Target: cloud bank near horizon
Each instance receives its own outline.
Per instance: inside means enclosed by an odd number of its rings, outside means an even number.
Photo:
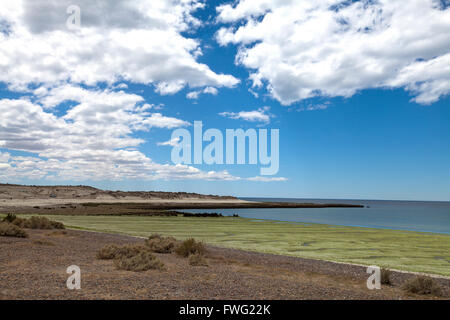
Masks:
[[[1,98],[0,103],[0,148],[30,152],[38,156],[13,156],[8,152],[1,153],[0,176],[4,179],[42,179],[59,180],[190,179],[223,180],[238,179],[227,172],[205,172],[190,166],[159,164],[137,149],[145,141],[136,137],[135,133],[156,128],[169,129],[189,125],[186,121],[156,112],[157,107],[148,102],[140,95],[126,93],[127,84],[117,84],[123,81],[153,86],[154,90],[161,95],[173,94],[186,87],[197,88],[206,92],[217,92],[217,88],[234,86],[240,81],[230,75],[215,73],[205,64],[196,61],[202,53],[199,41],[181,34],[196,28],[202,23],[192,15],[205,4],[197,0],[178,1],[174,0],[116,1],[62,0],[58,1],[36,0],[3,1],[0,16],[0,79],[10,91],[24,95],[19,98]],[[81,7],[81,28],[73,30],[66,27],[67,9],[71,4]],[[57,113],[61,106],[68,107],[64,114]],[[107,89],[99,88],[106,83]]]

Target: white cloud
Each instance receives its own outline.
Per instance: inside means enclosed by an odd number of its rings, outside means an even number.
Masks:
[[[59,82],[69,81],[73,83],[92,85],[102,82],[111,84],[122,80],[145,84],[154,84],[156,91],[162,94],[172,94],[186,86],[193,87],[213,86],[218,87],[231,87],[240,82],[231,75],[217,74],[206,65],[196,61],[196,57],[202,53],[199,41],[181,35],[181,32],[188,31],[202,24],[191,13],[203,6],[202,2],[195,0],[146,0],[142,1],[76,0],[22,0],[10,1],[2,0],[2,9],[0,13],[0,23],[6,31],[0,32],[0,80],[8,84],[12,90],[25,90],[29,84],[40,84],[53,85]],[[69,5],[78,5],[81,10],[81,29],[73,31],[66,28],[66,21],[69,15],[65,12]]]
[[[185,36],[202,23],[192,13],[205,5],[200,0],[145,0],[141,1],[111,0],[22,0],[12,1],[0,0],[0,83],[5,83],[10,90],[27,93],[21,98],[0,100],[0,148],[29,152],[37,155],[19,157],[0,152],[0,180],[34,179],[76,180],[173,179],[238,179],[227,172],[205,172],[189,166],[155,164],[150,157],[137,149],[145,142],[137,133],[158,128],[169,129],[189,125],[186,121],[154,112],[163,106],[147,104],[142,96],[125,92],[129,83],[152,85],[162,95],[175,93],[187,86],[215,94],[220,87],[232,87],[240,81],[230,75],[214,73],[206,64],[196,62],[201,53],[200,41]],[[68,5],[80,6],[81,12],[81,29],[69,30],[66,25]],[[98,89],[99,84],[106,85],[107,89]]]
[[[288,180],[287,178],[283,177],[270,177],[258,176],[254,176],[256,177],[251,177],[246,179],[246,180],[260,182],[283,182]]]
[[[164,142],[160,142],[156,144],[159,146],[171,146],[173,147],[178,145],[181,139],[178,137],[176,137],[172,139]]]
[[[272,116],[269,112],[270,108],[266,106],[267,107],[260,108],[256,110],[251,111],[229,112],[225,112],[219,113],[219,115],[233,119],[240,119],[246,121],[252,122],[256,122],[269,123]]]
[[[329,105],[325,103],[326,104],[309,105],[305,107],[293,108],[289,110],[294,110],[299,112],[304,111],[311,111],[324,110],[328,108],[329,106]]]
[[[222,5],[217,8],[219,21],[232,24],[220,29],[216,36],[220,45],[240,44],[236,62],[243,65],[251,70],[250,79],[253,83],[254,89],[265,86],[272,96],[286,106],[302,99],[318,96],[351,96],[360,90],[371,88],[404,88],[412,93],[416,102],[426,104],[432,103],[450,92],[450,7],[437,0],[411,0],[407,2],[386,0],[372,1],[366,0],[353,2],[340,0],[310,1],[296,0],[289,1],[276,0],[241,0],[236,3]]]
[[[189,99],[198,99],[199,95],[200,95],[201,91],[194,91],[187,93],[186,97]]]
[[[212,95],[216,95],[218,94],[218,90],[216,88],[212,87],[206,87],[203,91],[203,93],[212,94]]]
[[[15,157],[7,153],[0,153],[0,179],[10,181],[22,178],[56,180],[87,180],[162,179],[188,179],[229,180],[238,179],[225,171],[217,172],[205,172],[190,166],[161,164],[156,163],[136,148],[145,141],[133,136],[136,132],[149,130],[153,128],[174,128],[190,124],[182,120],[150,112],[152,106],[144,103],[144,99],[138,95],[106,90],[89,90],[70,85],[49,89],[39,89],[34,97],[35,101],[28,99],[0,99],[0,148],[30,152],[39,155]],[[58,115],[56,106],[66,101],[75,103],[62,115]]]
[[[127,89],[128,87],[128,85],[124,83],[121,83],[113,87],[115,89]]]
[[[0,163],[0,170],[7,168],[10,168],[10,165],[7,163]]]
[[[202,90],[192,91],[190,92],[185,96],[189,99],[198,99],[199,95],[203,93],[204,94],[218,95],[218,90],[214,87],[207,87]]]

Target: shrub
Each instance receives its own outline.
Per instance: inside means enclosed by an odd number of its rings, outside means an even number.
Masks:
[[[37,245],[52,246],[56,245],[52,242],[45,239],[37,239],[39,240],[34,240],[33,243]]]
[[[5,222],[0,222],[0,236],[17,237],[21,238],[25,238],[29,236],[28,235],[24,230],[17,226],[13,224]]]
[[[46,236],[59,236],[66,235],[67,233],[67,231],[63,230],[58,230],[54,231],[51,232],[47,233],[46,232]]]
[[[153,269],[163,270],[164,264],[153,255],[151,253],[149,248],[145,246],[137,244],[119,246],[112,244],[114,245],[107,245],[97,252],[97,259],[114,259],[115,266],[119,269],[138,272]]]
[[[65,229],[64,224],[56,221],[49,220],[48,218],[44,217],[38,217],[34,216],[28,219],[18,218],[16,218],[13,222],[14,224],[18,226],[23,228],[34,229]]]
[[[115,245],[107,245],[98,251],[96,256],[97,256],[98,259],[102,259],[106,260],[110,259],[114,259],[116,255],[116,253],[119,249],[119,247]]]
[[[27,220],[22,218],[16,217],[11,223],[19,227],[24,228],[26,221]]]
[[[404,284],[403,289],[408,292],[416,294],[425,295],[431,294],[437,296],[442,296],[442,291],[438,284],[437,284],[435,280],[429,277],[421,276],[417,276],[417,277],[410,279]]]
[[[124,256],[115,260],[115,264],[117,268],[123,270],[139,272],[154,269],[160,270],[164,269],[164,264],[158,259],[148,251],[142,251],[135,255],[128,257],[129,256]]]
[[[161,236],[157,234],[153,234],[146,240],[146,244],[149,248],[152,251],[158,253],[172,253],[175,249],[177,242],[176,238],[170,237],[161,237]]]
[[[179,255],[184,257],[188,257],[191,255],[196,254],[203,255],[206,251],[202,242],[198,242],[194,239],[193,238],[189,238],[181,243],[176,247],[175,252]]]
[[[162,237],[162,236],[156,233],[150,235],[148,240],[159,239],[163,238]]]
[[[149,252],[149,248],[142,245],[136,245],[138,244],[130,245],[119,246],[112,244],[114,245],[108,245],[99,250],[97,254],[97,259],[119,259],[125,257],[127,258],[132,257],[142,252]]]
[[[203,256],[203,255],[196,253],[198,254],[193,254],[189,256],[189,260],[188,260],[190,265],[195,266],[208,266],[208,264],[206,260]]]
[[[390,278],[391,274],[391,271],[389,269],[381,268],[381,284],[387,285],[391,285],[392,283]]]
[[[6,217],[2,220],[5,222],[7,222],[11,223],[17,218],[15,214],[9,213],[8,213]]]

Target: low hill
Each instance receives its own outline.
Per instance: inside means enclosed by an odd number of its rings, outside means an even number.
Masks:
[[[6,184],[0,184],[0,200],[21,200],[44,199],[74,199],[97,200],[129,200],[133,199],[138,200],[160,200],[196,199],[213,200],[230,200],[237,198],[229,196],[206,195],[194,193],[178,192],[143,191],[113,191],[103,190],[88,186],[34,186]]]

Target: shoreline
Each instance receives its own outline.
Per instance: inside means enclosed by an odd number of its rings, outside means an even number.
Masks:
[[[90,204],[91,205],[112,205],[121,206],[132,205],[141,206],[141,209],[166,210],[175,209],[199,209],[250,208],[316,208],[339,207],[349,208],[354,207],[365,207],[357,204],[321,203],[269,202],[249,201],[230,196],[207,195],[203,194],[182,192],[144,191],[115,191],[103,190],[87,186],[39,186],[4,184],[0,184],[0,211],[15,208],[23,208],[41,206],[62,206]]]
[[[18,200],[6,200],[0,201],[0,209],[19,208],[23,208],[39,206],[47,206],[54,207],[63,205],[102,206],[114,205],[119,206],[136,205],[142,209],[165,210],[178,209],[241,209],[272,208],[364,208],[364,205],[354,204],[330,203],[305,203],[283,202],[258,202],[235,199],[225,200],[205,199],[181,199],[177,200],[155,199],[118,199],[114,200],[108,199],[22,199]]]

